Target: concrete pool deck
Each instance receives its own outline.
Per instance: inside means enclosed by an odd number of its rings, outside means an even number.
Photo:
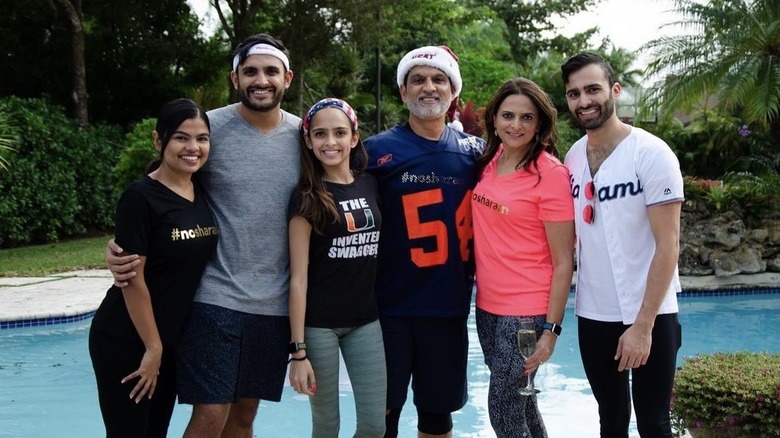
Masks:
[[[41,277],[0,277],[0,324],[4,327],[13,322],[38,322],[40,326],[60,322],[66,322],[69,317],[87,315],[96,310],[112,282],[112,278],[108,270],[85,270],[57,274]]]
[[[88,315],[96,310],[113,281],[108,270],[84,270],[56,274],[40,277],[0,277],[0,323],[4,329],[12,322],[28,321],[37,325],[48,325],[66,321],[70,317]],[[762,273],[750,275],[737,275],[723,278],[714,276],[688,277],[681,277],[683,290],[710,290],[744,288],[780,288],[780,273]]]

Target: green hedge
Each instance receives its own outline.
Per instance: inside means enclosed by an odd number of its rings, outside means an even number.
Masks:
[[[158,157],[159,153],[154,146],[152,136],[152,132],[155,128],[156,124],[156,118],[149,118],[143,120],[135,125],[131,131],[126,134],[125,141],[125,146],[122,152],[116,167],[116,183],[115,188],[117,193],[122,193],[130,184],[144,175],[147,168],[151,161]]]
[[[678,432],[685,428],[694,436],[775,438],[780,436],[780,360],[780,355],[762,352],[741,351],[733,353],[702,354],[687,358],[676,374],[671,409],[672,421]]]
[[[114,170],[121,148],[121,130],[114,126],[95,126],[80,131],[75,122],[66,117],[65,110],[42,99],[22,99],[15,97],[0,98],[0,111],[7,117],[9,134],[15,137],[14,152],[5,154],[8,164],[8,171],[0,171],[0,247],[5,247],[57,241],[62,238],[79,235],[95,229],[105,230],[112,227],[116,197],[114,189]]]

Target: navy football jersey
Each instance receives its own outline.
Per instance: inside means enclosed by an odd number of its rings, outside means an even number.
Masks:
[[[481,139],[447,127],[438,141],[427,140],[415,134],[407,124],[402,124],[369,138],[365,142],[369,157],[368,171],[377,178],[383,206],[382,210],[383,222],[380,243],[376,290],[380,314],[390,316],[464,316],[469,312],[474,271],[470,195],[476,183],[476,159],[481,153],[485,142]]]

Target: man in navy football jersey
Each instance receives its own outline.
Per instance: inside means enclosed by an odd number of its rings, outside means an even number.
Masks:
[[[446,112],[460,93],[462,82],[456,56],[445,46],[428,46],[413,50],[405,55],[399,63],[397,77],[401,97],[409,109],[409,121],[367,139],[365,143],[369,154],[369,170],[378,180],[384,219],[380,244],[376,289],[387,360],[388,384],[386,438],[397,437],[400,413],[407,397],[409,382],[413,378],[414,403],[417,409],[419,437],[452,437],[452,414],[466,403],[466,369],[468,349],[467,320],[470,307],[474,271],[473,267],[470,193],[476,182],[476,159],[483,149],[484,141],[446,126]]]

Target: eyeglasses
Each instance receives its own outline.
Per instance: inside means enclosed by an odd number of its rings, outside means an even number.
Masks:
[[[584,195],[587,200],[591,202],[582,209],[583,221],[588,224],[592,224],[595,219],[595,209],[596,191],[595,184],[591,181],[586,183],[584,187]]]

